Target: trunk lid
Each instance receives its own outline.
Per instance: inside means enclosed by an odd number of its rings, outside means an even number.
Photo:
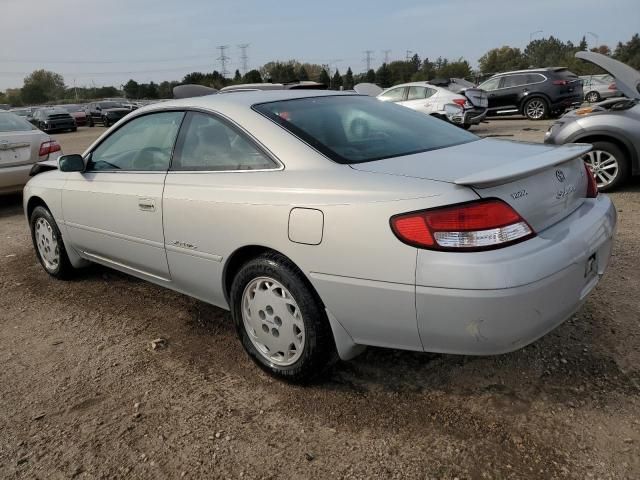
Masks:
[[[488,96],[487,92],[481,89],[477,88],[468,88],[459,93],[464,95],[468,100],[471,104],[478,108],[488,108]]]
[[[423,153],[351,165],[356,170],[385,174],[413,177],[448,182],[472,188],[481,198],[499,198],[510,205],[538,232],[556,223],[579,207],[585,199],[587,187],[586,170],[580,156],[590,150],[590,145],[573,144],[553,146],[494,139],[484,139],[473,142]]]
[[[0,167],[10,167],[34,163],[39,160],[39,151],[41,143],[49,138],[47,135],[41,132],[33,130],[29,131],[5,132],[0,132]]]

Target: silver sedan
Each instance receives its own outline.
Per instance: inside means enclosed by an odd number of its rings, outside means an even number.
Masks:
[[[608,267],[617,217],[610,199],[597,193],[594,179],[580,158],[590,147],[583,145],[547,146],[480,138],[456,127],[403,107],[354,94],[304,91],[260,91],[170,101],[136,110],[107,131],[82,155],[68,155],[29,182],[24,193],[25,213],[31,227],[36,255],[49,275],[64,278],[93,261],[230,310],[242,345],[257,364],[274,375],[294,381],[305,380],[323,371],[336,356],[348,361],[369,345],[409,350],[481,355],[514,351],[552,330],[579,308]]]

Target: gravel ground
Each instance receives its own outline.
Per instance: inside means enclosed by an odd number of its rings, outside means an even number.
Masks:
[[[640,182],[636,180],[612,196],[620,216],[615,254],[608,273],[576,316],[536,343],[512,354],[484,358],[412,353],[372,348],[352,362],[339,364],[323,382],[305,387],[286,385],[265,375],[248,360],[235,336],[228,314],[220,309],[102,267],[92,267],[68,283],[50,279],[36,262],[19,196],[0,198],[0,478],[335,478],[531,478],[640,478],[640,302],[636,296],[640,282]],[[500,119],[477,127],[478,134],[541,142],[547,123]],[[81,152],[103,128],[81,128],[77,133],[56,135],[67,153]],[[166,338],[166,348],[152,349],[151,340]]]

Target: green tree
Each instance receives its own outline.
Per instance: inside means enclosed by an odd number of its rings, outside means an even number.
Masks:
[[[422,63],[418,54],[417,53],[413,55],[409,62],[410,64],[411,73],[413,74],[418,72],[420,68]]]
[[[513,70],[517,70],[527,68],[528,62],[524,54],[520,49],[507,46],[491,49],[478,60],[480,71],[485,74],[490,74]]]
[[[135,80],[131,79],[124,85],[123,90],[127,99],[136,99],[140,97],[140,85]],[[191,83],[189,82],[183,82],[186,83]]]
[[[244,83],[262,83],[262,78],[259,71],[255,69],[249,71],[244,75],[243,79]]]
[[[64,95],[65,87],[63,78],[60,74],[42,69],[33,72],[24,79],[24,84],[22,90],[22,99],[28,103],[40,103],[52,100],[61,99]]]
[[[294,60],[290,60],[286,62],[275,61],[269,62],[261,67],[262,78],[266,79],[273,83],[288,83],[297,80],[297,76],[296,71],[299,67],[300,63]]]
[[[325,85],[325,86],[329,87],[331,80],[328,73],[325,69],[322,69],[322,70],[319,77],[318,82]]]
[[[309,76],[304,66],[305,65],[301,65],[298,71],[298,80],[301,81],[307,81],[309,80]]]
[[[410,80],[413,73],[413,63],[409,61],[394,61],[386,65],[390,73],[390,81],[392,85],[402,83],[408,82]]]
[[[375,77],[375,81],[380,87],[385,88],[392,86],[392,81],[391,72],[388,65],[385,63],[383,63],[376,72]]]
[[[346,73],[343,78],[343,85],[345,90],[349,90],[353,89],[354,85],[354,79],[352,70],[349,66],[348,69]]]
[[[585,36],[583,36],[578,46],[578,49],[582,51],[586,51],[588,48],[588,44]]]
[[[636,69],[640,69],[640,35],[635,33],[629,41],[625,43],[619,42],[615,49],[613,56],[616,59]]]
[[[366,73],[365,78],[365,82],[370,83],[375,83],[376,81],[376,74],[374,70],[373,69],[369,69]]]
[[[206,78],[204,73],[198,72],[192,72],[186,75],[185,75],[181,83],[184,84],[198,84],[205,85]]]
[[[236,83],[241,83],[242,79],[242,77],[239,70],[237,69],[236,69],[233,80],[235,84]]]
[[[331,80],[331,84],[330,88],[333,90],[339,90],[343,83],[342,81],[342,77],[340,74],[338,69],[336,69],[336,71],[334,75]]]

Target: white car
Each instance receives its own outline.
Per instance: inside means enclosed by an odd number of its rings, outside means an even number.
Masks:
[[[136,110],[119,121],[81,155],[65,155],[48,171],[35,175],[24,189],[24,204],[37,257],[50,276],[63,277],[89,262],[96,262],[230,310],[240,339],[251,358],[271,373],[290,380],[304,380],[322,371],[337,354],[347,361],[368,345],[410,350],[484,355],[513,351],[541,337],[572,315],[599,281],[608,264],[616,223],[616,210],[606,195],[598,195],[593,177],[580,157],[591,147],[583,145],[548,146],[481,138],[441,120],[363,95],[327,91],[287,90],[242,92],[168,101]]]
[[[28,180],[30,172],[34,164],[38,162],[57,159],[62,153],[60,145],[47,134],[39,130],[24,118],[13,113],[0,111],[0,194],[20,192]]]
[[[383,91],[377,96],[378,100],[392,102],[449,121],[467,129],[482,122],[486,117],[488,102],[486,92],[475,88],[464,89],[461,93],[455,93],[445,87],[422,81],[403,84],[394,86]]]

